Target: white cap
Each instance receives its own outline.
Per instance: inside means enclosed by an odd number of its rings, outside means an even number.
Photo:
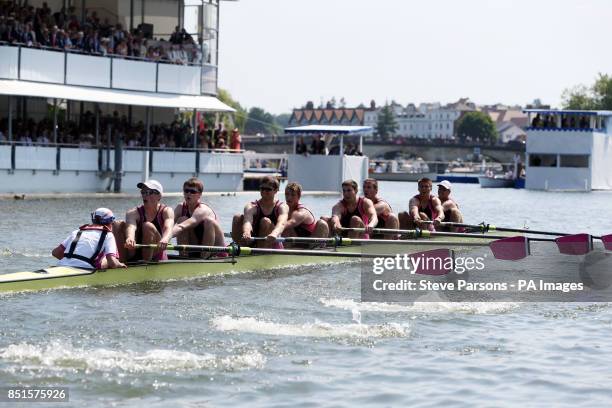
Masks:
[[[110,209],[101,207],[97,209],[91,214],[92,220],[94,223],[103,225],[105,224],[109,224],[113,222],[115,218],[113,213]]]
[[[437,184],[437,186],[441,186],[448,190],[451,190],[451,183],[447,180],[443,180]]]
[[[156,180],[152,179],[150,179],[144,182],[141,182],[137,184],[137,188],[141,189],[144,187],[146,187],[152,190],[157,190],[162,196],[163,194],[163,188],[161,184],[161,183]]]

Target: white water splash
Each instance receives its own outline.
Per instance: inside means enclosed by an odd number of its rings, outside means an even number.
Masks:
[[[322,298],[319,300],[325,307],[333,307],[350,311],[355,315],[355,311],[362,312],[366,311],[375,312],[400,313],[406,312],[413,313],[455,313],[480,314],[494,314],[505,313],[517,309],[520,303],[512,302],[493,302],[489,303],[481,302],[416,302],[411,305],[394,304],[390,303],[364,302],[359,302],[352,299],[328,299]]]
[[[303,337],[330,338],[380,338],[403,337],[409,335],[409,328],[407,324],[388,323],[377,325],[351,324],[341,325],[337,325],[321,322],[302,324],[282,324],[258,320],[252,317],[244,318],[236,318],[229,316],[222,316],[212,319],[212,326],[221,331],[236,331],[269,335]]]
[[[43,346],[24,343],[10,345],[0,350],[0,359],[20,365],[19,369],[51,369],[61,371],[82,371],[88,373],[93,371],[106,372],[117,370],[132,373],[151,373],[169,371],[186,371],[206,369],[218,369],[226,371],[242,370],[263,367],[265,363],[265,357],[260,353],[253,351],[244,354],[225,356],[216,356],[212,354],[200,355],[188,352],[172,350],[156,349],[143,352],[137,352],[128,350],[118,351],[100,348],[90,349],[75,348],[58,341]]]

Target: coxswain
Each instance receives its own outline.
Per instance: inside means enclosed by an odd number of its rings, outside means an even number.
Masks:
[[[373,229],[378,223],[378,219],[374,205],[370,199],[357,196],[358,190],[358,185],[356,181],[348,179],[342,183],[342,199],[332,207],[332,216],[329,220],[331,233],[354,238],[361,238],[368,239]],[[351,231],[343,231],[342,228],[365,228],[365,232]]]
[[[167,259],[166,248],[172,237],[174,222],[174,213],[172,208],[161,203],[163,192],[163,187],[158,181],[151,179],[137,184],[141,194],[143,204],[127,211],[125,221],[115,221],[114,228],[121,261],[131,260],[137,261],[142,260],[147,262],[153,260],[158,261]],[[137,249],[135,244],[156,245],[158,248],[147,248]]]
[[[116,242],[112,230],[112,225],[115,218],[111,210],[107,208],[98,208],[91,215],[91,223],[83,225],[78,229],[72,232],[67,238],[52,251],[52,255],[59,260],[58,266],[68,266],[89,269],[101,269],[124,268],[127,266],[118,260],[119,256]]]
[[[221,229],[217,215],[211,207],[201,202],[201,199],[204,187],[203,182],[196,177],[192,177],[184,182],[183,187],[183,191],[184,199],[183,203],[177,205],[174,211],[175,218],[172,232],[172,236],[177,238],[177,244],[184,245],[225,246],[223,230]],[[181,255],[192,257],[208,257],[208,252],[185,252]]]
[[[298,237],[327,238],[329,235],[329,228],[327,222],[321,219],[317,220],[311,210],[304,206],[300,202],[302,188],[300,184],[292,182],[285,187],[285,199],[289,210],[287,223],[282,234],[285,237]]]
[[[374,228],[389,229],[399,229],[399,220],[397,215],[393,213],[392,209],[389,203],[380,197],[378,195],[378,180],[371,178],[366,178],[363,183],[363,192],[365,197],[371,200],[374,205],[378,219],[378,223]],[[397,238],[395,234],[375,234],[375,237],[391,239]]]
[[[418,181],[418,189],[419,193],[410,199],[408,212],[403,212],[399,214],[400,229],[414,229],[416,228],[432,230],[439,227],[444,218],[444,214],[440,199],[431,193],[433,184],[431,179],[427,178],[423,178]],[[433,221],[433,223],[427,223],[427,221]]]
[[[279,183],[277,179],[270,176],[262,177],[260,188],[261,199],[248,203],[244,208],[243,214],[237,214],[233,217],[232,228],[232,239],[244,245],[253,245],[261,247],[274,248],[282,248],[281,244],[276,242],[276,239],[281,236],[287,222],[289,210],[287,204],[283,203],[276,199],[279,187]],[[251,240],[254,237],[266,237],[266,241],[257,241],[252,244]]]
[[[441,202],[443,210],[445,222],[463,223],[463,217],[458,205],[450,196],[451,194],[451,182],[444,180],[437,184],[438,188],[438,197]],[[437,229],[442,231],[459,232],[464,232],[465,229],[461,227],[449,227],[443,226]]]

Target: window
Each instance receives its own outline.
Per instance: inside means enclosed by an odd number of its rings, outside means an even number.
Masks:
[[[579,168],[589,168],[589,155],[560,155],[560,167]]]
[[[557,155],[553,154],[529,154],[529,165],[532,167],[557,167]]]

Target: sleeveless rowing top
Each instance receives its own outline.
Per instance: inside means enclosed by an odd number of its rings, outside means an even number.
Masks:
[[[389,215],[389,214],[384,212],[380,214],[377,213],[378,218],[378,222],[375,228],[385,228],[385,222]],[[375,205],[380,202],[386,203],[389,207],[391,213],[392,212],[392,208],[390,204],[385,200],[377,197],[376,196],[374,200],[372,200],[374,205]]]
[[[415,195],[413,198],[419,199],[419,212],[422,212],[426,214],[429,219],[430,220],[434,220],[438,215],[433,204],[433,199],[437,197],[436,196],[432,194],[431,194],[427,202],[427,204],[426,208],[422,208],[422,204],[419,198],[419,195]]]
[[[139,216],[139,220],[137,224],[136,243],[142,243],[142,225],[147,221],[146,216],[144,205],[140,205],[137,209]],[[160,206],[154,218],[150,221],[155,227],[160,234],[163,235],[162,231],[163,219],[163,213],[166,207],[164,204],[160,204]],[[163,251],[154,256],[154,260],[163,260],[167,259],[167,255],[166,251]]]
[[[200,243],[203,237],[204,231],[204,227],[201,222],[194,228],[194,232]],[[181,211],[181,216],[189,218],[193,215],[189,211],[189,207],[187,203],[183,201]],[[206,206],[211,210],[214,215],[215,220],[219,220],[216,214],[212,208],[206,204],[199,202],[195,209],[201,206]]]
[[[363,221],[364,225],[368,225],[369,221],[369,217],[365,210],[364,201],[364,197],[359,197],[355,208],[356,209],[349,213],[348,207],[344,199],[340,201],[343,207],[342,214],[340,221],[341,226],[346,227],[350,227],[350,222],[352,217],[355,216],[359,217]],[[364,238],[368,239],[370,235],[365,234]]]
[[[316,226],[316,219],[313,214],[311,210],[299,203],[296,210],[305,209],[311,214],[312,218],[312,223],[303,223],[299,225],[295,228],[296,233],[298,237],[310,237],[314,231]],[[289,213],[289,218],[291,215]]]
[[[260,200],[257,200],[250,203],[256,206],[257,212],[253,219],[253,233],[255,237],[259,237],[259,224],[262,218],[268,218],[274,226],[276,225],[278,218],[278,213],[282,202],[278,200],[276,201],[272,210],[269,214],[265,214],[260,204]]]

